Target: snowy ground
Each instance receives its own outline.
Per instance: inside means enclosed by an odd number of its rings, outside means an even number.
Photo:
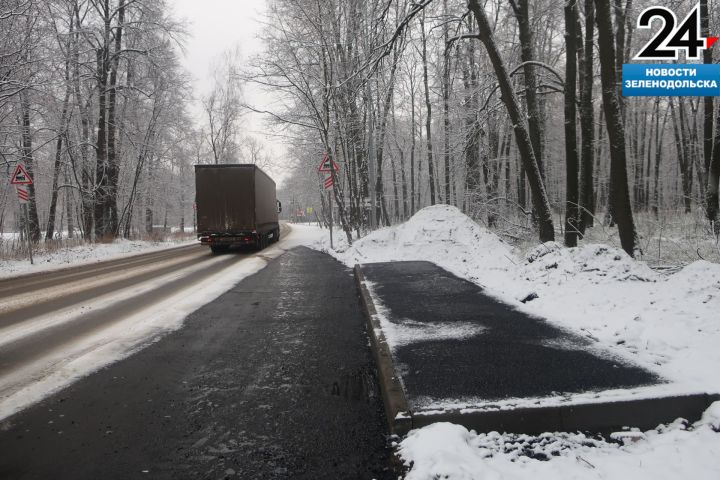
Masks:
[[[717,313],[720,309],[720,264],[698,260],[668,277],[656,272],[617,249],[599,243],[566,250],[556,243],[541,245],[526,252],[517,251],[452,207],[436,206],[423,209],[406,223],[374,232],[348,248],[340,239],[341,246],[330,252],[349,266],[359,263],[411,260],[429,260],[459,276],[483,286],[488,293],[528,313],[542,317],[559,326],[579,333],[596,342],[597,347],[641,365],[662,375],[670,383],[642,392],[615,391],[602,393],[607,399],[679,393],[720,392],[720,324]],[[703,458],[715,479],[720,477],[716,459],[720,449],[720,437],[705,427],[683,430],[675,426],[660,434],[651,432],[631,446],[623,447],[612,444],[590,449],[578,436],[569,441],[568,453],[544,463],[537,469],[557,478],[617,478],[618,469],[641,463],[647,454],[647,462],[659,462],[660,477],[649,474],[647,478],[676,478],[666,466],[672,464],[686,473],[687,462],[674,463],[665,450],[677,451],[675,457]],[[492,438],[460,431],[458,427],[429,427],[409,436],[401,445],[402,456],[407,462],[426,459],[451,478],[524,478],[535,475],[535,469],[522,465],[540,462],[527,457],[513,461],[513,451],[505,453],[503,443],[517,443],[510,437]],[[609,469],[595,469],[578,460],[580,470],[566,469],[572,455],[597,455],[596,461]],[[433,469],[415,467],[408,478],[446,478],[429,473]],[[402,342],[421,341],[428,336],[428,331],[418,331],[415,340],[409,328],[402,337]],[[452,440],[432,442],[440,428],[445,428]],[[446,407],[462,407],[477,404],[477,399],[459,400]],[[448,458],[455,458],[458,468],[449,470],[442,466]],[[435,335],[454,335],[439,325]],[[433,446],[424,452],[429,442],[438,449],[436,461]],[[709,478],[699,465],[700,478]],[[501,446],[494,454],[490,444]],[[594,395],[576,398],[587,401]],[[563,436],[551,435],[560,442]]]
[[[537,436],[500,434],[496,432],[477,434],[461,426],[448,423],[439,423],[411,432],[398,446],[398,453],[410,470],[405,480],[498,480],[531,479],[535,480],[592,479],[676,480],[682,478],[701,480],[717,479],[720,475],[718,460],[720,453],[720,402],[716,402],[696,425],[687,425],[681,421],[646,432],[622,432],[607,440],[589,437],[579,433],[547,433]]]
[[[40,251],[34,254],[34,264],[30,264],[29,257],[25,259],[8,259],[0,258],[0,278],[24,274],[47,271],[72,266],[76,266],[110,260],[128,256],[197,243],[195,238],[180,238],[175,241],[167,241],[159,242],[119,239],[111,243],[86,244],[64,248],[59,248],[49,252]]]
[[[297,246],[316,244],[323,232],[316,227],[293,226],[289,234],[278,243],[262,251],[262,256],[250,256],[236,264],[219,271],[212,279],[179,291],[139,313],[123,319],[112,326],[81,337],[58,352],[51,352],[37,361],[0,379],[0,421],[105,366],[126,357],[158,340],[168,333],[180,328],[188,315],[230,289],[241,280],[265,267],[270,259],[280,256],[284,251]],[[0,346],[76,319],[85,314],[123,302],[132,301],[133,297],[152,290],[179,277],[192,276],[195,269],[208,266],[208,262],[195,266],[191,266],[137,285],[132,286],[46,316],[36,318],[0,330]],[[101,260],[103,254],[97,252],[87,254],[95,261]],[[210,262],[221,263],[223,256],[212,258]]]

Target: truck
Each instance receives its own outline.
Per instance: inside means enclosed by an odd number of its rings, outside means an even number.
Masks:
[[[260,250],[280,239],[280,231],[278,215],[282,208],[276,197],[276,186],[274,181],[255,164],[230,164],[228,165],[195,165],[197,236],[201,244],[209,246],[212,252],[216,254],[227,251],[232,247],[247,246]]]

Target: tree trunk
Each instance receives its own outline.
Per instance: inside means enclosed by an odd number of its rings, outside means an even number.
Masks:
[[[107,136],[108,124],[107,116],[108,100],[107,96],[109,67],[110,19],[110,9],[109,0],[104,0],[104,12],[105,22],[104,35],[101,46],[97,51],[97,65],[98,115],[96,157],[96,196],[94,208],[95,226],[95,233],[96,237],[102,238],[110,234],[111,228],[108,207],[110,168],[108,164],[108,140]]]
[[[709,172],[712,157],[713,141],[713,127],[714,105],[713,97],[704,97],[703,102],[703,140],[704,166],[705,172]],[[700,0],[701,36],[705,38],[710,37],[709,24],[709,16],[707,0]],[[712,49],[705,49],[703,52],[703,64],[712,64]]]
[[[399,157],[399,166],[402,198],[398,198],[396,188],[396,214],[398,219],[405,220],[408,216],[408,191],[406,178],[405,157],[405,153],[397,139],[398,132],[397,125],[397,116],[393,104],[392,111],[392,123],[395,142]],[[398,209],[397,202],[402,201],[402,210]]]
[[[400,194],[398,188],[398,183],[396,165],[393,154],[390,157],[393,187],[394,201],[394,217],[396,221],[401,217],[400,202]]]
[[[399,52],[401,48],[401,44],[396,44],[394,52],[387,90],[384,101],[381,120],[379,140],[377,146],[377,167],[376,196],[380,203],[382,215],[385,225],[389,226],[391,224],[387,210],[387,206],[384,193],[383,174],[383,162],[387,129],[387,122],[392,106]]]
[[[73,198],[72,189],[68,188],[64,188],[64,203],[66,211],[67,222],[68,238],[70,239],[74,238],[74,232],[75,228],[73,208]],[[64,180],[66,184],[70,184],[70,176],[66,168],[64,171]]]
[[[69,71],[69,62],[66,62],[65,73],[66,88],[65,95],[63,100],[60,121],[60,127],[57,134],[51,195],[46,233],[46,240],[52,239],[55,232],[55,223],[58,195],[58,182],[62,161],[62,155],[63,141],[66,136],[67,130],[67,124],[69,120],[69,102],[71,94],[71,87]],[[71,35],[72,33],[72,21],[71,23]]]
[[[416,196],[415,173],[415,161],[416,139],[416,123],[415,100],[415,86],[412,76],[411,79],[411,93],[410,97],[411,109],[411,137],[410,160],[410,216],[414,215],[416,211]]]
[[[679,97],[678,102],[678,110],[679,114],[676,114],[673,99],[670,99],[670,103],[673,122],[673,127],[675,139],[681,180],[683,203],[686,214],[691,212],[692,196],[692,163],[686,131],[684,108],[682,103],[683,99]]]
[[[400,162],[400,167],[402,187],[402,202],[403,206],[402,213],[402,219],[405,220],[408,218],[408,190],[406,173],[405,162],[405,152],[399,148]]]
[[[34,161],[31,128],[29,91],[24,90],[20,93],[20,97],[22,120],[22,160],[27,171],[31,179],[35,180],[34,169]],[[29,201],[27,205],[29,220],[30,240],[36,244],[40,239],[41,235],[38,216],[35,189],[36,185],[33,183],[27,186],[29,195]]]
[[[648,139],[648,122],[646,105],[643,105],[642,116],[635,115],[635,127],[634,131],[636,150],[634,161],[634,180],[633,191],[635,208],[639,210],[643,208],[644,204],[643,199],[643,180],[645,156],[647,150],[647,155],[650,155],[650,142]],[[654,110],[651,110],[650,119],[650,124],[652,127]],[[643,128],[639,129],[640,122]]]
[[[713,151],[707,177],[708,179],[706,195],[706,210],[708,220],[713,223],[717,227],[719,205],[720,171],[720,111],[716,120],[716,130]],[[716,227],[716,232],[720,231]]]
[[[616,76],[616,56],[611,13],[609,0],[595,0],[601,72],[602,92],[611,159],[609,205],[611,214],[618,227],[622,248],[630,255],[634,257],[637,239],[628,186],[625,135]]]
[[[525,121],[503,60],[492,35],[492,30],[484,10],[480,5],[479,0],[468,0],[468,7],[475,16],[479,31],[479,36],[486,49],[496,74],[500,88],[502,101],[505,105],[512,123],[519,152],[527,174],[534,206],[537,211],[538,217],[539,237],[542,242],[553,241],[555,236],[552,214],[542,177]]]
[[[46,228],[46,240],[50,240],[54,237],[55,229],[55,223],[58,195],[58,183],[62,160],[62,149],[66,126],[66,119],[68,112],[68,106],[70,94],[69,88],[66,92],[62,107],[60,131],[58,133],[56,144],[51,195],[48,216],[48,220]]]
[[[435,180],[433,155],[432,134],[431,128],[432,124],[432,105],[430,101],[430,96],[428,76],[427,41],[425,30],[424,17],[423,13],[421,24],[423,76],[426,110],[426,133],[428,168],[430,191],[430,201],[431,205],[436,205]]]
[[[445,203],[451,205],[451,182],[450,159],[450,104],[450,65],[451,61],[449,43],[449,23],[445,22],[443,29],[444,48],[443,65],[443,125],[444,143],[443,147],[444,167],[445,193]],[[448,13],[447,0],[443,0],[443,14],[447,17]]]
[[[518,22],[519,38],[521,46],[521,60],[523,64],[523,73],[525,85],[525,95],[527,107],[528,127],[533,150],[541,177],[545,180],[544,152],[542,139],[543,123],[543,117],[538,95],[538,83],[534,65],[528,62],[535,61],[534,48],[534,42],[530,20],[529,7],[529,0],[518,0],[517,5],[514,1],[510,2]]]
[[[647,142],[647,158],[646,167],[642,174],[641,195],[643,208],[646,210],[650,208],[650,202],[649,187],[653,158],[652,154],[653,146],[655,146],[655,153],[657,153],[657,142],[653,141],[652,129],[654,120],[656,127],[658,126],[660,114],[660,99],[658,96],[655,101],[654,112],[651,118]]]
[[[569,247],[577,247],[578,227],[580,214],[579,205],[579,192],[578,177],[579,163],[577,145],[576,119],[577,115],[576,102],[577,78],[577,33],[576,29],[577,23],[576,2],[570,1],[565,4],[564,11],[565,18],[566,64],[566,71],[564,113],[565,139],[566,171],[566,210],[565,233],[565,245]]]
[[[660,128],[659,119],[659,114],[656,120],[656,138],[654,174],[654,187],[653,194],[652,211],[656,219],[658,219],[661,199],[660,194],[660,184],[659,180],[660,176],[660,169],[662,157],[663,145],[663,133],[664,131],[668,113],[668,109],[666,109],[663,121],[662,128]],[[659,102],[659,97],[657,101]]]
[[[464,148],[466,177],[465,190],[466,203],[470,202],[477,195],[480,185],[480,159],[479,146],[480,126],[477,120],[479,107],[478,94],[478,70],[476,60],[475,42],[471,41],[467,43],[467,61],[463,63],[463,80],[465,92],[464,98],[465,120],[465,144]],[[472,14],[468,19],[470,32],[472,30]]]
[[[594,226],[594,217],[595,213],[593,169],[594,163],[593,153],[594,133],[593,122],[594,124],[593,89],[594,75],[593,70],[594,48],[594,7],[593,0],[585,0],[585,32],[583,53],[580,76],[581,82],[581,93],[580,118],[582,138],[581,149],[580,198],[581,219],[579,229],[581,234],[585,234],[585,228]]]
[[[615,20],[615,37],[609,41],[615,41],[615,57],[614,61],[615,65],[615,79],[622,79],[622,66],[624,62],[626,23],[625,25],[626,15],[626,10],[623,9],[622,0],[614,0]],[[617,98],[623,121],[625,120],[625,105],[620,82],[617,82],[617,90],[618,88]],[[627,0],[628,6],[631,5],[632,0]]]
[[[595,189],[595,196],[593,201],[597,209],[597,205],[601,205],[606,206],[605,199],[608,197],[606,189],[606,184],[602,181],[604,177],[600,174],[603,173],[602,168],[604,137],[605,128],[603,128],[604,120],[604,109],[601,104],[598,115],[597,132],[597,139],[595,147],[595,156],[594,171],[596,172],[595,179],[596,186]],[[610,223],[605,220],[611,220],[610,218],[609,212],[606,212],[606,218],[603,223]]]
[[[119,233],[117,200],[118,194],[119,170],[117,155],[116,133],[118,129],[116,118],[117,104],[117,83],[119,62],[122,46],[122,42],[125,14],[125,0],[121,0],[118,8],[117,25],[115,29],[115,39],[114,52],[110,65],[110,74],[108,90],[107,157],[107,173],[108,177],[107,188],[107,201],[105,206],[108,223],[105,230],[105,234],[116,238]]]
[[[81,165],[76,165],[69,147],[68,150],[73,166],[74,175],[77,179],[79,173],[78,184],[80,188],[82,232],[86,240],[94,240],[94,212],[96,197],[94,190],[94,184],[89,157],[88,148],[91,143],[90,132],[90,123],[89,108],[82,95],[80,71],[80,42],[82,27],[78,5],[75,1],[73,8],[75,20],[75,32],[73,36],[73,81],[75,101],[78,107],[81,125],[81,135],[79,148],[81,159]]]

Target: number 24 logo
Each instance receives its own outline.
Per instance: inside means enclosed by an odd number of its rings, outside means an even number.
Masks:
[[[662,28],[641,50],[633,60],[677,60],[681,51],[685,51],[687,60],[698,60],[702,57],[700,51],[711,47],[718,37],[702,38],[700,27],[700,12],[699,5],[696,6],[677,28],[677,17],[673,11],[665,7],[655,6],[645,9],[638,18],[637,27],[643,29],[650,29],[653,18],[660,18],[663,22]]]

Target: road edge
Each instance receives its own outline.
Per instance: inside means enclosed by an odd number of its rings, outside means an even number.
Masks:
[[[182,250],[194,248],[201,245],[195,240],[187,243],[147,250],[142,250],[134,252],[131,251],[109,256],[108,258],[96,259],[69,264],[57,264],[47,268],[38,270],[22,272],[8,276],[0,277],[0,284],[21,281],[29,281],[46,275],[55,274],[69,274],[90,267],[95,267],[118,262],[150,256],[160,253],[164,253],[175,250]]]
[[[413,426],[412,415],[398,374],[395,368],[391,352],[377,317],[377,310],[365,282],[361,266],[356,264],[353,270],[359,298],[367,323],[367,327],[370,340],[371,349],[377,365],[380,388],[386,415],[391,433],[402,436],[408,433]]]

